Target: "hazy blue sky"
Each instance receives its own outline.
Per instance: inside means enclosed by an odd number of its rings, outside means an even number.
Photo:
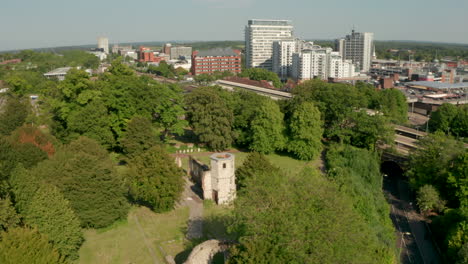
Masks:
[[[280,19],[289,19],[293,21],[296,36],[307,39],[332,39],[343,36],[349,32],[354,24],[357,31],[373,32],[377,40],[420,40],[463,43],[468,43],[468,0],[395,0],[389,1],[373,0],[186,0],[7,0],[0,0],[0,50],[73,45],[93,44],[100,35],[107,36],[111,43],[141,41],[188,40],[242,40],[244,27],[248,19],[255,18]]]

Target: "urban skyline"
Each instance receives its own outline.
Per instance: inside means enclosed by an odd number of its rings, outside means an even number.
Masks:
[[[376,32],[376,40],[407,40],[458,43],[468,43],[468,36],[464,27],[468,22],[468,17],[462,12],[468,8],[468,3],[454,0],[450,0],[442,6],[434,0],[396,1],[384,8],[379,4],[368,0],[364,0],[357,4],[336,0],[325,3],[311,3],[304,1],[292,1],[286,5],[280,1],[244,0],[232,3],[222,0],[186,0],[175,3],[168,1],[161,3],[143,0],[130,4],[126,2],[114,1],[112,6],[105,1],[93,2],[86,0],[75,3],[65,3],[55,0],[36,2],[24,1],[12,1],[2,4],[2,14],[0,23],[13,26],[1,28],[0,50],[82,45],[94,43],[97,36],[105,36],[109,38],[110,43],[187,40],[240,40],[244,37],[242,28],[246,20],[254,18],[263,19],[285,19],[292,20],[296,29],[295,35],[303,39],[334,39],[347,33],[354,27],[358,32]],[[193,15],[201,12],[205,15],[200,17]],[[430,18],[437,13],[437,19]]]

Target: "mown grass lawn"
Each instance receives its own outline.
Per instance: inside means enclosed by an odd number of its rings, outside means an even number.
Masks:
[[[128,263],[155,263],[155,258],[157,263],[165,263],[164,258],[167,254],[174,257],[185,249],[184,240],[188,217],[188,207],[182,207],[167,213],[161,214],[157,214],[145,207],[136,207],[131,209],[126,221],[118,222],[107,228],[97,230],[93,229],[85,231],[85,242],[80,250],[80,258],[79,263],[85,264]]]

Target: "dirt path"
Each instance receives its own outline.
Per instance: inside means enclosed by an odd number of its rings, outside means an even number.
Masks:
[[[203,235],[203,202],[199,195],[195,192],[200,192],[197,186],[186,177],[185,178],[185,188],[183,193],[182,198],[181,204],[189,207],[189,219],[187,232],[186,236],[188,239],[192,239],[201,238]]]

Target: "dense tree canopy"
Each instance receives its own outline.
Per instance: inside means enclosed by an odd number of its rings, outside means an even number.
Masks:
[[[375,263],[390,263],[395,256],[396,250],[394,247],[395,243],[394,229],[389,216],[390,209],[382,192],[382,183],[379,162],[378,158],[376,154],[367,150],[355,148],[348,145],[340,145],[336,144],[331,146],[326,155],[327,173],[328,178],[337,184],[340,192],[349,196],[356,211],[360,214],[371,229],[370,235],[374,237],[378,242],[378,250],[381,260]]]
[[[242,195],[236,200],[234,212],[235,217],[233,230],[239,234],[240,244],[231,251],[230,263],[393,263],[395,259],[387,259],[376,239],[369,228],[358,214],[354,211],[348,198],[338,192],[334,184],[330,183],[315,171],[308,171],[295,176],[288,176],[278,171],[273,171],[268,173],[258,173],[256,177],[248,178]]]
[[[323,132],[322,123],[319,110],[310,102],[304,102],[293,106],[291,117],[288,119],[288,126],[289,140],[286,145],[286,149],[300,159],[305,160],[312,160],[321,152],[321,140]]]
[[[108,226],[116,220],[126,216],[128,209],[125,193],[122,185],[122,181],[115,171],[114,166],[107,153],[98,143],[88,138],[81,137],[61,149],[52,157],[31,170],[31,174],[43,181],[56,186],[64,195],[66,199],[70,201],[70,205],[80,220],[82,226],[87,227],[101,227]]]
[[[6,232],[2,232],[0,235],[0,263],[5,264],[59,264],[66,263],[63,258],[48,240],[46,236],[33,229],[25,228],[14,228]]]
[[[78,259],[78,251],[84,239],[81,231],[79,219],[75,215],[68,202],[57,188],[51,185],[41,184],[28,204],[25,211],[22,213],[24,217],[24,222],[29,225],[38,229],[43,234],[45,234],[62,256],[73,260]]]
[[[285,136],[284,115],[280,110],[279,105],[272,100],[264,100],[261,105],[259,105],[251,123],[252,141],[249,147],[250,150],[267,154],[271,153],[277,150],[283,149],[286,140]]]
[[[264,69],[258,68],[248,68],[250,69],[245,69],[238,75],[241,77],[246,77],[252,80],[261,81],[261,80],[265,80],[271,82],[272,82],[273,86],[278,89],[282,87],[282,85],[281,81],[276,73]]]
[[[187,113],[190,124],[195,134],[199,139],[200,142],[205,143],[211,148],[217,150],[223,150],[231,146],[234,137],[233,136],[232,126],[234,121],[233,110],[223,98],[223,93],[229,93],[214,87],[199,87],[186,97],[187,109],[188,107]]]
[[[133,200],[144,205],[147,205],[156,212],[163,212],[171,210],[180,196],[183,189],[184,183],[182,176],[184,174],[182,170],[176,166],[173,158],[167,154],[161,146],[155,146],[132,159],[129,164],[129,169],[126,177],[126,181],[129,188],[129,192]]]
[[[265,173],[270,173],[279,169],[272,164],[268,160],[265,155],[258,152],[252,152],[248,154],[248,155],[242,165],[235,170],[236,184],[238,190],[245,188],[247,180],[256,176],[254,175]]]
[[[10,197],[3,198],[5,199],[0,198],[0,231],[6,231],[11,228],[17,227],[18,226],[20,222],[20,218],[15,209],[10,199]]]
[[[380,109],[384,114],[391,122],[398,123],[406,123],[408,119],[407,115],[408,111],[408,106],[407,102],[406,97],[401,91],[391,88],[393,89],[383,89],[379,94]]]
[[[127,131],[125,133],[121,143],[123,152],[127,157],[132,158],[142,153],[151,148],[159,143],[159,140],[150,120],[139,116],[135,116],[135,117],[131,119],[127,127]]]
[[[433,185],[440,193],[442,197],[450,202],[459,203],[458,199],[453,194],[458,192],[465,193],[461,190],[467,188],[466,181],[466,173],[466,166],[458,167],[454,167],[455,160],[459,159],[463,164],[465,151],[462,144],[440,133],[436,133],[428,136],[419,140],[419,144],[420,148],[414,150],[410,156],[409,164],[410,168],[407,174],[410,178],[410,181],[416,189],[426,184]],[[454,177],[449,179],[450,174]],[[457,171],[461,168],[461,173]]]
[[[29,102],[23,99],[23,100],[13,97],[8,97],[5,106],[2,106],[2,110],[0,113],[0,135],[8,135],[18,127],[19,127],[25,122],[30,110],[29,109]],[[0,100],[5,100],[4,98],[0,98]]]
[[[428,122],[429,129],[433,132],[438,131],[444,132],[446,134],[452,135],[456,137],[468,137],[468,106],[464,105],[458,106],[451,104],[445,103],[440,106],[437,110],[431,113],[430,119]]]

